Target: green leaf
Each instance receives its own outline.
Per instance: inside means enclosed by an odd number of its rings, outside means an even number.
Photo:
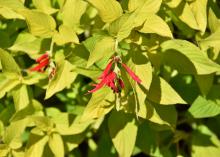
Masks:
[[[52,14],[58,11],[57,9],[52,8],[51,3],[49,0],[42,0],[44,1],[40,0],[33,0],[33,3],[36,8],[43,12],[47,14]]]
[[[105,36],[107,37],[104,37],[96,43],[95,42],[94,48],[90,51],[90,55],[88,60],[87,67],[89,67],[95,63],[97,61],[101,59],[106,56],[110,56],[114,54],[115,40],[111,37]]]
[[[40,103],[37,101],[33,99],[29,102],[31,103],[26,107],[18,111],[16,111],[16,113],[11,117],[10,121],[13,122],[23,119],[28,118],[36,114],[38,114],[42,113],[42,111],[43,107],[42,107],[41,103]]]
[[[198,30],[198,25],[195,17],[194,14],[191,9],[190,5],[186,2],[182,2],[178,7],[174,9],[175,14],[179,17],[179,19],[190,27],[194,29]]]
[[[146,0],[129,0],[128,5],[128,9],[131,13],[133,11],[145,3]],[[154,2],[156,2],[155,0]],[[153,1],[152,0],[152,2],[153,2]]]
[[[0,49],[0,58],[3,72],[10,72],[20,74],[20,69],[19,67],[12,56],[6,51],[2,49]]]
[[[79,40],[76,34],[73,29],[70,28],[64,25],[61,25],[59,28],[59,33],[58,31],[55,35],[54,33],[53,39],[56,44],[60,45],[64,45],[64,44],[73,42],[74,43],[79,43]]]
[[[24,17],[17,13],[13,10],[10,8],[2,6],[4,7],[2,7],[0,3],[0,15],[7,19],[24,19]]]
[[[198,96],[196,100],[195,100],[191,106],[188,111],[194,116],[192,117],[198,118],[202,118],[213,117],[219,114],[220,114],[220,104],[219,104],[212,100],[208,100],[200,96]]]
[[[122,15],[123,11],[120,5],[120,3],[115,0],[86,0],[89,2],[98,10],[99,14],[103,21],[109,23],[113,21]]]
[[[220,21],[216,16],[214,12],[210,7],[209,9],[208,24],[211,31],[213,34],[220,26]]]
[[[206,29],[207,23],[207,17],[206,10],[207,0],[196,0],[192,2],[182,2],[178,7],[174,9],[174,11],[181,20],[190,27],[197,30],[200,30],[203,35]]]
[[[201,75],[206,74],[210,74],[216,72],[218,72],[220,68],[220,65],[217,64],[209,59],[202,50],[201,50],[196,46],[188,41],[176,39],[177,40],[170,40],[165,42],[161,44],[162,52],[164,52],[164,60],[166,60],[168,64],[170,64],[174,66],[176,66],[182,69],[186,69],[188,73],[199,74]],[[172,56],[177,57],[179,56],[175,52],[177,51],[186,57],[180,56],[179,57],[181,57],[182,61],[180,60],[178,64],[175,59],[177,58],[172,58]],[[176,50],[174,51],[167,51],[169,50]],[[185,67],[183,66],[187,66],[187,68]]]
[[[134,148],[138,129],[133,116],[128,114],[126,114],[123,112],[118,112],[114,110],[111,114],[108,120],[108,126],[110,135],[112,139],[112,141],[120,157],[130,157]]]
[[[147,117],[149,121],[153,122],[157,124],[160,124],[158,128],[158,130],[174,129],[176,128],[177,116],[177,112],[175,108],[175,106],[166,106],[158,104],[152,104],[153,110],[153,114],[150,113],[152,109],[149,108],[149,112],[150,111],[147,116],[150,116],[148,117]],[[148,105],[150,104],[148,101]]]
[[[181,0],[172,0],[170,1],[165,1],[166,4],[171,8],[175,8],[183,1]]]
[[[206,38],[201,40],[199,43],[199,45],[200,45],[202,49],[207,50],[209,48],[213,48],[217,50],[218,51],[220,50],[220,26],[216,31]],[[219,55],[219,52],[217,52],[218,53]]]
[[[6,76],[2,74],[0,74],[0,98],[2,98],[6,93],[7,92],[11,91],[11,90],[17,86],[19,83],[20,85],[20,81],[18,76],[16,76],[13,78],[9,78]]]
[[[113,102],[115,96],[114,95],[111,89],[107,87],[103,87],[103,88],[99,90],[92,94],[92,96],[84,111],[83,116],[82,114],[81,120],[82,122],[97,118],[101,118],[102,117],[111,111],[113,107],[114,107],[112,102]]]
[[[153,14],[157,12],[159,9],[162,1],[161,0],[155,1],[150,0],[146,0],[143,5],[141,5],[133,12],[124,14],[120,17],[114,21],[109,25],[109,33],[117,38],[118,41],[120,41],[129,36],[129,35],[134,28],[142,25],[145,21],[149,14]]]
[[[202,125],[198,127],[197,130],[194,131],[192,135],[192,157],[204,157],[211,156],[215,157],[219,156],[220,152],[220,142],[217,136],[212,132],[211,131],[207,126]]]
[[[81,0],[65,0],[65,3],[61,11],[61,15],[62,19],[64,25],[70,27],[70,28],[74,28],[80,25],[80,21],[81,17],[86,10],[87,4],[87,3]]]
[[[15,41],[13,45],[9,48],[9,50],[14,51],[21,51],[26,53],[30,55],[31,57],[39,53],[41,49],[43,40],[40,38],[38,38],[29,33],[25,32],[21,32],[23,33],[18,34],[18,36]]]
[[[199,87],[201,92],[204,96],[207,95],[212,86],[214,78],[214,74],[210,74],[212,75],[195,75],[195,78]]]
[[[28,120],[26,119],[21,119],[23,120],[19,120],[15,122],[13,122],[6,128],[5,133],[3,137],[4,137],[3,139],[4,143],[6,143],[9,147],[13,149],[17,149],[21,147],[22,145],[21,136],[25,129],[28,122]]]
[[[155,33],[162,36],[166,37],[173,38],[172,32],[171,31],[169,27],[163,19],[158,16],[154,14],[149,14],[149,16],[147,17],[145,22],[143,26],[139,31],[143,33]]]
[[[24,9],[25,8],[23,4],[20,0],[10,0],[4,1],[6,0],[0,0],[0,7],[7,7],[15,10],[18,9]]]
[[[202,34],[204,34],[206,29],[207,23],[207,4],[208,0],[194,0],[191,4],[190,2],[190,6],[191,8],[193,13],[196,20],[197,26],[198,24],[198,29],[200,30]]]
[[[19,85],[21,86],[17,86],[13,91],[13,98],[15,106],[16,111],[20,110],[26,107],[27,107],[30,102],[30,100],[27,87],[26,85]]]
[[[45,99],[47,99],[51,97],[54,94],[64,89],[65,88],[70,86],[71,84],[75,79],[77,75],[75,72],[72,72],[73,68],[74,69],[73,65],[68,62],[68,61],[65,60],[60,62],[57,65],[56,73],[54,77],[49,83],[48,87],[47,88]]]
[[[160,152],[159,147],[157,141],[157,135],[155,131],[156,130],[153,130],[150,126],[146,120],[145,122],[144,122],[138,126],[138,130],[137,137],[136,146],[142,150],[143,152],[152,156],[156,156],[156,154],[158,154]]]
[[[35,84],[40,82],[40,80],[42,80],[46,78],[47,76],[47,75],[39,73],[30,73],[28,76],[24,76],[22,82],[23,84],[30,85]]]
[[[129,11],[133,11],[137,9],[138,10],[143,13],[155,13],[159,11],[162,1],[163,0],[156,0],[158,1],[152,0],[129,0],[128,7]]]
[[[147,98],[156,103],[165,105],[180,104],[184,104],[186,103],[172,87],[162,78],[157,76],[153,76],[152,82],[149,91],[149,95],[148,93]]]
[[[0,156],[5,157],[3,156],[7,156],[10,151],[10,148],[5,144],[0,144]]]
[[[22,10],[18,12],[25,17],[30,33],[36,36],[39,36],[44,38],[48,38],[52,36],[53,36],[56,27],[56,23],[52,16],[49,15],[39,11],[29,10]]]
[[[64,155],[64,146],[62,138],[59,134],[55,133],[53,133],[49,138],[49,139],[48,143],[50,148],[54,155],[54,156],[59,157],[63,157]]]
[[[41,157],[43,156],[43,152],[46,144],[48,142],[48,138],[50,137],[46,136],[43,136],[31,135],[31,137],[30,137],[27,149],[25,153],[26,156],[37,157]]]

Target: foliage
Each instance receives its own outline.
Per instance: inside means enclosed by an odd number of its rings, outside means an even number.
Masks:
[[[109,157],[150,156],[162,157],[181,156],[201,157],[205,156],[218,157],[220,153],[219,127],[220,123],[220,27],[220,4],[218,0],[81,0],[0,0],[0,156],[27,157],[65,157],[90,157],[105,156]],[[97,86],[100,80],[100,76],[114,55],[119,57],[121,63],[118,67],[116,62],[114,71],[121,72],[117,79],[124,82],[124,86],[120,83],[121,89],[114,92],[108,87],[115,87],[107,83],[97,91],[91,93],[92,85]],[[41,57],[47,55],[46,60]]]

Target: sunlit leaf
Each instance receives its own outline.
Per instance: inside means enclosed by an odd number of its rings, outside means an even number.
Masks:
[[[128,115],[122,112],[114,111],[113,111],[110,116],[108,120],[108,122],[109,132],[112,139],[112,141],[120,157],[121,156],[126,157],[130,157],[134,147],[136,139],[137,131],[137,125],[136,125],[134,117],[131,116],[133,115]]]
[[[99,11],[100,16],[104,22],[111,22],[113,21],[122,15],[122,9],[119,3],[115,0],[86,0],[89,2]]]
[[[57,64],[56,71],[56,73],[54,77],[49,83],[48,87],[47,88],[45,99],[47,99],[57,92],[58,92],[64,89],[65,88],[70,86],[71,84],[75,79],[77,75],[74,71],[73,73],[72,71],[74,67],[68,61],[64,60]]]

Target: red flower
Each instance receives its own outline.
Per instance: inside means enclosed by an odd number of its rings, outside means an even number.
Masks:
[[[39,64],[35,66],[36,67],[30,68],[30,71],[44,72],[44,68],[48,66],[50,58],[49,57],[48,53],[46,53],[40,56],[40,57],[36,59],[36,62]]]
[[[101,80],[100,83],[96,84],[94,84],[92,85],[96,87],[95,88],[87,92],[91,93],[95,92],[101,88],[106,85],[107,86],[111,88],[115,93],[119,93],[124,87],[124,83],[122,79],[120,78],[119,73],[121,72],[115,72],[115,66],[116,68],[117,64],[121,64],[122,66],[128,73],[137,83],[141,83],[141,80],[139,78],[126,64],[122,63],[120,58],[118,57],[113,57],[112,59],[106,67],[101,76],[97,78]]]
[[[139,83],[141,83],[141,81],[137,75],[125,64],[123,62],[122,65],[133,79],[134,80]]]

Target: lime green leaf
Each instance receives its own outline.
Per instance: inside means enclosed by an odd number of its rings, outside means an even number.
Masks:
[[[211,47],[218,50],[219,52],[220,48],[220,29],[219,27],[216,31],[206,38],[201,40],[199,43],[201,47],[205,50],[206,50]]]
[[[80,25],[80,21],[81,17],[85,11],[87,6],[87,3],[81,0],[65,0],[65,3],[61,11],[61,15],[64,26],[65,25],[71,28],[74,28]]]
[[[189,109],[188,111],[193,115],[193,117],[197,118],[201,118],[212,117],[217,115],[220,114],[220,104],[218,104],[214,101],[212,100],[208,100],[200,96],[193,102],[193,103]]]
[[[181,4],[176,8],[174,10],[177,15],[182,21],[192,28],[198,30],[200,30],[202,34],[204,33],[207,25],[207,17],[206,10],[207,0],[196,0],[190,3],[186,2],[179,3]]]
[[[116,20],[112,22],[109,26],[109,33],[113,36],[119,41],[120,41],[129,36],[129,35],[134,28],[139,26],[143,24],[146,19],[146,14],[144,13],[142,14],[136,11],[137,12],[123,14],[123,15]]]
[[[27,107],[30,102],[30,99],[28,94],[28,90],[26,85],[19,85],[21,86],[16,86],[18,87],[14,89],[13,92],[13,98],[16,110],[17,111],[22,109],[26,107]]]
[[[20,33],[16,39],[14,43],[9,49],[9,50],[14,51],[20,51],[24,52],[28,54],[30,54],[30,56],[35,55],[41,50],[42,42],[43,40],[40,38],[38,38],[29,33],[25,32],[21,33]]]
[[[129,0],[129,4],[128,5],[129,11],[134,11],[136,9],[143,13],[155,13],[159,11],[162,1],[163,0],[155,0],[157,1],[153,0]]]
[[[134,28],[142,25],[148,16],[149,14],[153,14],[157,12],[159,9],[162,1],[160,0],[156,1],[150,0],[146,0],[143,5],[141,5],[133,12],[124,14],[120,17],[111,23],[109,27],[109,33],[117,38],[118,41],[120,41],[129,36],[130,33]]]
[[[25,17],[30,33],[36,36],[45,37],[43,38],[48,38],[52,36],[54,34],[56,26],[56,23],[52,16],[51,16],[39,11],[27,10],[22,10],[18,12]]]
[[[47,14],[52,14],[58,11],[58,10],[51,7],[51,4],[50,0],[42,0],[44,1],[40,0],[33,0],[33,3],[36,8],[43,12]]]
[[[54,155],[54,156],[59,157],[63,157],[64,155],[64,146],[62,138],[59,134],[55,133],[53,133],[49,138],[49,139],[48,143],[50,148]]]
[[[56,73],[54,77],[49,83],[48,87],[47,88],[45,99],[47,99],[51,97],[54,94],[64,89],[65,88],[70,86],[71,84],[75,79],[77,75],[75,72],[72,72],[73,68],[74,68],[73,65],[68,62],[68,61],[65,60],[60,62],[57,65]]]
[[[36,125],[38,130],[43,131],[47,131],[52,129],[54,124],[53,124],[52,120],[48,117],[36,115],[37,116],[33,116],[28,119],[32,121],[33,121],[35,125]]]
[[[147,98],[156,103],[165,105],[180,104],[184,104],[186,103],[172,87],[162,78],[157,76],[154,76],[149,90],[149,94],[148,94]]]
[[[16,111],[16,113],[11,117],[10,121],[13,122],[26,118],[28,118],[28,116],[32,116],[36,113],[40,113],[42,110],[42,105],[37,101],[33,99],[29,102],[31,103],[26,107],[18,111]]]
[[[40,82],[40,80],[42,80],[46,78],[48,76],[40,73],[31,73],[27,76],[24,76],[22,82],[23,84],[30,85],[35,84]]]
[[[18,9],[24,9],[25,8],[23,4],[20,0],[0,0],[0,7],[5,7],[10,8],[15,10]]]
[[[208,24],[210,29],[213,34],[220,26],[220,21],[216,16],[213,10],[211,8],[209,9]]]
[[[11,72],[15,73],[20,74],[20,69],[19,67],[12,56],[6,51],[2,49],[0,49],[0,58],[3,71],[4,72]]]
[[[136,138],[137,132],[137,125],[136,125],[134,117],[131,116],[133,115],[124,114],[126,113],[122,112],[113,111],[110,116],[108,120],[108,126],[110,135],[112,139],[112,141],[120,157],[130,157],[132,153],[133,149],[135,145]]]
[[[54,33],[53,39],[56,44],[61,45],[72,42],[77,43],[79,43],[79,40],[76,34],[73,29],[70,28],[64,25],[61,25],[59,28],[59,33],[58,31],[55,35]]]
[[[104,22],[105,22],[109,23],[113,21],[122,15],[123,10],[122,9],[120,5],[120,3],[115,0],[86,0],[89,2],[99,11],[100,16]]]
[[[42,136],[33,135],[37,137],[30,137],[30,139],[28,147],[25,153],[26,156],[37,157],[41,157],[43,156],[43,152],[46,144],[48,141],[48,136],[40,137]]]
[[[21,136],[25,129],[28,122],[28,120],[27,119],[23,119],[15,122],[12,122],[6,129],[5,134],[3,139],[4,143],[5,143],[10,146],[9,147],[13,149],[17,149],[21,147],[22,145]]]
[[[128,5],[128,9],[131,13],[133,11],[145,3],[146,0],[129,0]],[[156,2],[155,0],[154,2]],[[152,2],[153,2],[153,1],[152,0]]]
[[[170,58],[169,62],[173,64],[172,58],[171,56],[175,54],[174,51],[170,51],[170,55],[169,56],[169,51],[166,53],[165,51],[170,50],[175,50],[179,52],[186,57],[189,61],[186,63],[185,64],[189,66],[187,69],[188,71],[189,72],[203,75],[204,74],[210,74],[219,71],[220,67],[220,65],[217,64],[209,59],[202,50],[201,50],[193,44],[189,42],[184,40],[180,40],[176,39],[177,40],[171,40],[167,41],[162,44],[161,45],[162,51],[165,52],[164,55],[164,56],[168,55]],[[190,66],[192,63],[194,67],[189,68],[191,67]],[[181,68],[186,68],[182,66]],[[183,57],[180,58],[184,59]],[[179,64],[177,63],[176,63],[174,64]],[[180,64],[179,66],[181,66]]]
[[[173,38],[172,32],[171,31],[169,27],[163,19],[158,16],[154,14],[149,14],[149,16],[147,17],[145,22],[143,26],[139,31],[143,33],[155,33],[162,36]]]
[[[6,155],[10,152],[10,148],[5,144],[0,144],[0,156],[5,157],[3,156],[8,156]]]
[[[199,29],[198,26],[196,19],[193,12],[192,11],[190,6],[187,2],[184,2],[180,3],[180,4],[177,8],[176,7],[174,11],[180,19],[180,20],[186,24],[190,27],[197,30]]]
[[[103,87],[103,88],[99,90],[92,94],[92,96],[84,111],[83,116],[82,114],[81,120],[82,122],[87,121],[93,119],[102,117],[112,110],[113,106],[114,108],[112,101],[113,101],[115,96],[114,95],[112,91],[112,90],[107,87]]]
[[[168,6],[172,8],[176,8],[182,1],[183,0],[172,0],[168,1],[165,1],[165,2]]]
[[[202,33],[203,35],[206,29],[207,23],[207,4],[208,0],[196,0],[194,1],[191,3],[190,2],[190,6],[191,8],[193,13],[196,20],[197,26],[198,24],[198,28]]]
[[[219,156],[220,152],[220,142],[218,138],[214,133],[209,130],[209,128],[203,125],[201,126],[200,126],[193,132],[192,137],[192,157],[204,157],[211,156],[215,157]],[[204,147],[205,145],[205,149]]]
[[[101,59],[106,56],[110,56],[114,54],[115,40],[111,37],[106,37],[108,36],[104,37],[99,41],[96,44],[95,42],[94,48],[91,52],[90,50],[90,55],[88,60],[87,67],[89,67],[95,63],[97,61]]]
[[[56,128],[57,131],[62,135],[74,135],[79,134],[86,130],[91,123],[92,121],[79,122],[75,121],[73,121],[75,122],[68,127],[65,127],[61,125],[57,125]]]
[[[0,15],[7,19],[24,19],[24,17],[14,11],[10,8],[6,7],[1,7],[1,3],[0,5]]]
[[[19,84],[20,84],[19,78],[20,77],[16,76],[13,78],[9,78],[5,76],[2,74],[0,74],[0,98],[2,98],[6,93],[7,92],[11,91],[11,90],[17,86]]]

